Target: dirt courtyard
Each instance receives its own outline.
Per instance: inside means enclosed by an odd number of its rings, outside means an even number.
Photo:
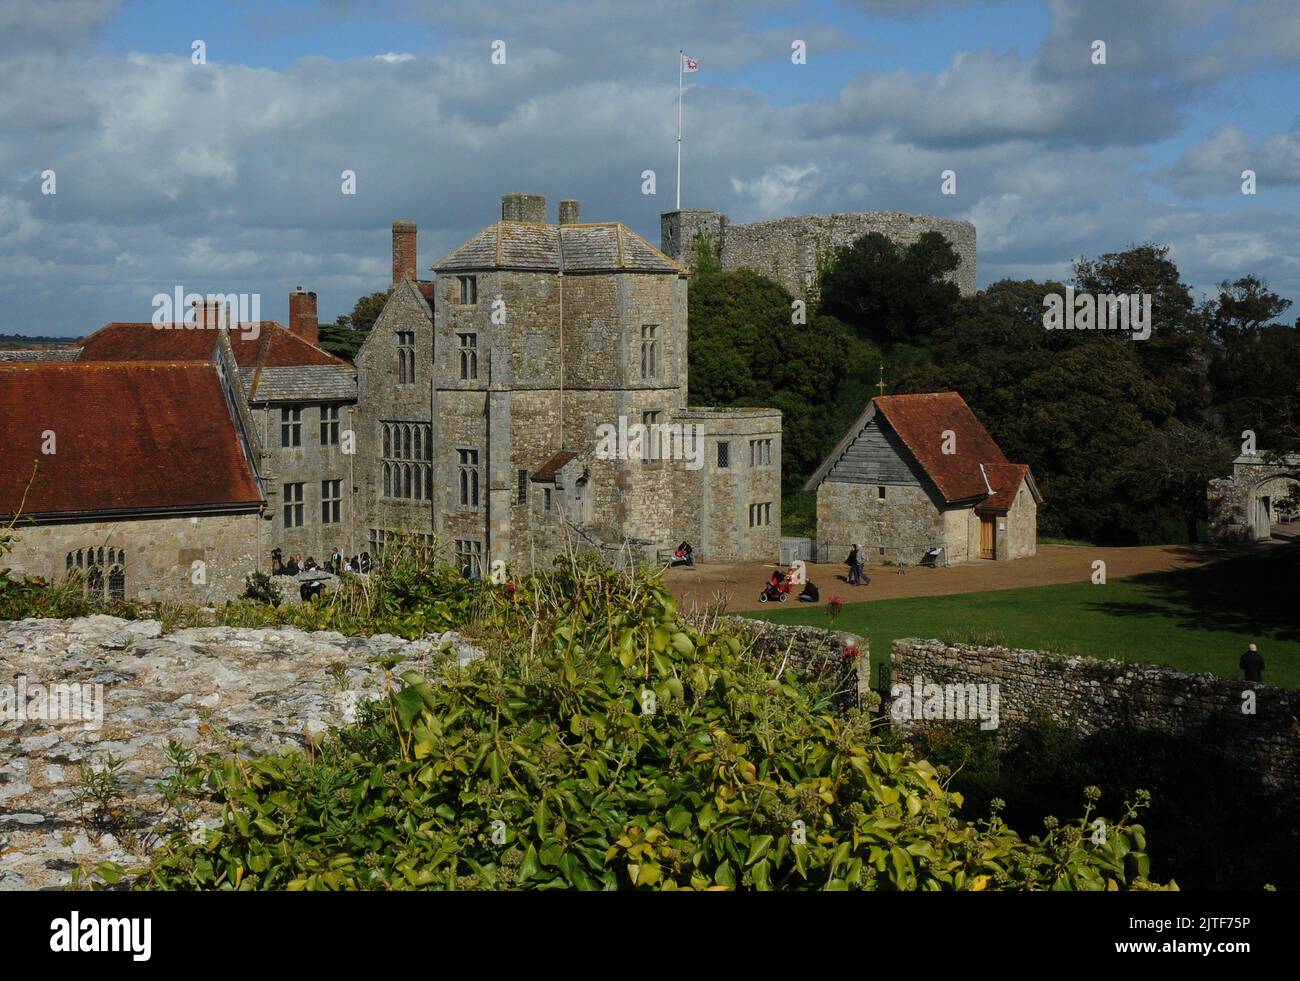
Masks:
[[[1113,548],[1059,545],[1039,545],[1035,557],[1008,561],[977,560],[942,569],[908,567],[903,575],[890,566],[867,566],[870,585],[852,587],[845,580],[846,567],[841,564],[807,564],[808,577],[820,590],[819,604],[799,604],[792,594],[784,606],[824,605],[830,596],[839,595],[848,603],[897,598],[942,595],[1084,581],[1091,579],[1094,560],[1105,561],[1108,579],[1199,566],[1226,556],[1224,550],[1206,545],[1173,545]],[[745,611],[769,608],[758,601],[759,592],[776,565],[772,563],[745,563],[741,564],[701,564],[692,569],[681,567],[666,569],[663,579],[684,610],[724,603],[729,611]]]

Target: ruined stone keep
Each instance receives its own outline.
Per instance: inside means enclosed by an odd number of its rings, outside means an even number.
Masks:
[[[661,251],[692,270],[697,269],[701,244],[705,242],[724,270],[749,269],[780,282],[795,297],[809,298],[816,287],[817,275],[837,247],[848,245],[866,233],[879,232],[901,247],[911,244],[927,231],[939,232],[949,241],[961,260],[952,277],[964,296],[976,293],[976,229],[971,222],[892,212],[858,213],[789,217],[747,224],[732,224],[727,215],[708,209],[684,209],[666,213],[661,218]]]

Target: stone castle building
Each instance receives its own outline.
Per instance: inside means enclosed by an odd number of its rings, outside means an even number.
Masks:
[[[749,269],[782,283],[792,296],[808,298],[814,291],[819,271],[838,247],[851,244],[855,239],[872,232],[882,233],[899,246],[909,246],[930,230],[944,235],[959,256],[960,264],[951,276],[965,296],[976,292],[976,229],[971,222],[895,212],[854,213],[789,217],[747,224],[732,224],[726,214],[707,209],[683,209],[663,214],[661,221],[661,251],[692,270],[697,269],[700,246],[704,241],[724,270]]]
[[[212,602],[237,595],[251,570],[269,571],[271,550],[323,561],[335,545],[352,556],[403,532],[441,543],[447,558],[483,574],[496,558],[522,569],[542,567],[569,545],[635,560],[654,559],[686,540],[700,561],[774,560],[779,553],[781,417],[777,410],[700,408],[687,406],[687,270],[619,222],[582,223],[576,201],[561,202],[558,223],[549,223],[541,196],[512,194],[503,198],[501,218],[436,264],[432,281],[418,278],[414,223],[393,223],[393,288],[353,367],[319,348],[315,295],[299,288],[290,297],[289,328],[273,322],[227,324],[209,303],[183,324],[112,323],[67,350],[0,361],[0,519],[20,514],[17,547],[2,560],[13,571],[53,578],[81,568],[88,588],[104,596]],[[58,454],[39,452],[47,429],[57,434]]]
[[[940,564],[982,559],[1015,559],[1036,553],[1036,513],[1042,499],[1027,465],[1010,463],[958,392],[876,396],[806,484],[806,489],[817,493],[817,557],[824,562],[839,562],[855,543],[864,549],[866,562],[918,563],[932,547],[941,549]]]
[[[417,279],[415,226],[403,221],[393,224],[393,292],[358,355],[359,496],[372,546],[400,531],[422,533],[451,545],[457,565],[481,568],[497,557],[527,569],[544,565],[567,544],[651,557],[688,540],[704,562],[775,558],[778,551],[780,502],[780,413],[774,410],[687,408],[687,271],[619,222],[581,223],[577,201],[561,201],[557,223],[548,223],[544,196],[511,193],[502,199],[501,218],[435,264],[433,282]],[[646,445],[618,455],[600,451],[602,426],[621,432],[644,426]],[[649,446],[655,434],[668,436],[669,446]]]

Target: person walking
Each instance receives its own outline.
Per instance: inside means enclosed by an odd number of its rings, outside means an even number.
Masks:
[[[845,564],[848,568],[847,580],[849,585],[856,586],[859,584],[862,566],[861,561],[861,556],[858,544],[852,544],[850,552],[845,560]]]
[[[1265,666],[1263,658],[1258,653],[1256,644],[1251,643],[1241,657],[1238,665],[1244,672],[1246,681],[1256,683],[1262,683],[1262,674]]]

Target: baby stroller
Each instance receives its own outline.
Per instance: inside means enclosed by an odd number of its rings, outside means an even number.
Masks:
[[[790,583],[778,573],[774,573],[765,585],[759,597],[759,603],[774,602],[786,602],[790,591]]]

